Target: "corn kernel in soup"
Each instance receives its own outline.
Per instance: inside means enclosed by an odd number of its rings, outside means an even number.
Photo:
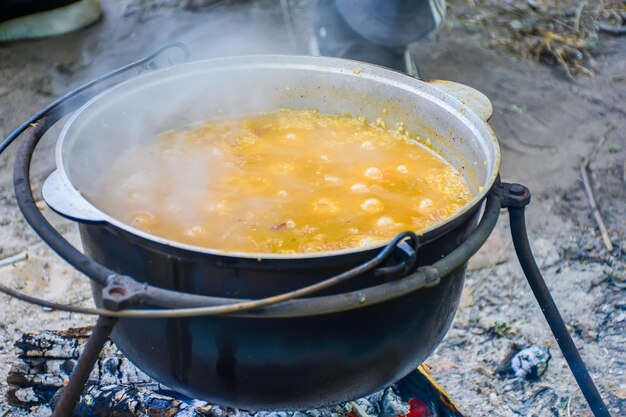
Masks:
[[[283,254],[327,251],[380,245],[405,230],[419,231],[443,220],[465,205],[473,197],[460,173],[430,149],[409,138],[404,130],[386,130],[381,123],[370,124],[366,120],[346,115],[331,115],[310,111],[283,110],[279,112],[247,116],[243,118],[213,121],[181,130],[166,132],[149,144],[139,145],[118,157],[109,171],[103,174],[94,193],[88,196],[96,205],[115,218],[157,236],[201,247],[238,252]]]

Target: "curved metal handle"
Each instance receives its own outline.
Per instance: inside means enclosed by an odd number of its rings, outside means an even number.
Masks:
[[[233,301],[228,304],[206,307],[213,315],[220,314],[230,314],[244,312],[278,304],[311,295],[354,278],[377,267],[384,262],[394,253],[406,253],[400,257],[404,258],[399,264],[389,267],[384,267],[376,270],[375,275],[377,276],[406,271],[414,265],[419,241],[418,236],[412,232],[402,232],[394,237],[375,257],[351,269],[311,285],[291,291],[260,299]],[[145,303],[150,304],[149,296],[155,294],[156,287],[141,283],[131,277],[116,274],[108,278],[107,283],[102,290],[102,299],[104,307],[110,310],[117,311],[139,304]],[[184,300],[190,294],[170,291],[168,297],[173,297]],[[94,261],[86,257],[90,262]],[[379,271],[383,271],[382,275]]]

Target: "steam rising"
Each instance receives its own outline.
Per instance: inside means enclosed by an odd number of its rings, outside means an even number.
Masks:
[[[124,6],[105,4],[105,18],[100,27],[93,28],[84,38],[76,64],[79,69],[74,75],[77,84],[93,79],[146,55],[173,41],[181,41],[189,47],[193,61],[219,57],[264,54],[289,54],[294,52],[285,30],[283,14],[277,2],[196,1],[178,2],[163,1],[155,2],[144,2],[136,0]],[[189,81],[181,80],[174,86],[163,85],[148,96],[133,98],[134,103],[126,106],[122,114],[113,107],[98,115],[101,132],[93,130],[82,134],[89,135],[89,145],[98,148],[86,153],[83,166],[89,165],[89,173],[82,168],[72,180],[85,192],[98,176],[105,172],[121,151],[149,142],[165,131],[179,128],[212,119],[234,115],[279,108],[254,86],[260,81],[254,81],[253,76],[231,75],[221,73],[217,82],[189,77]],[[164,69],[181,62],[181,51],[172,50],[156,60],[157,66]],[[197,178],[204,178],[201,165],[191,162],[173,161],[179,165],[178,169],[199,170]],[[149,75],[154,70],[145,68],[117,78],[116,82],[139,75]],[[246,94],[235,96],[230,92],[236,85],[246,89]],[[264,82],[284,84],[284,80],[266,76]],[[144,160],[137,156],[137,167],[146,164]]]
[[[166,171],[176,191],[174,195],[162,196],[137,193],[131,197],[168,210],[175,216],[184,201],[197,200],[196,191],[213,187],[212,178],[218,165],[227,174],[229,169],[218,149],[214,150],[215,165],[208,167],[204,158],[177,155],[175,146],[170,154],[156,159],[149,152],[157,152],[153,142],[161,133],[208,121],[264,112],[272,112],[283,107],[294,109],[317,109],[330,114],[352,113],[376,121],[376,127],[400,126],[403,133],[410,131],[412,137],[422,134],[421,129],[444,119],[438,114],[427,112],[416,112],[414,108],[426,107],[426,100],[408,90],[383,84],[354,64],[342,63],[340,77],[336,70],[323,65],[316,66],[307,61],[276,57],[251,60],[239,58],[213,63],[197,63],[153,72],[149,70],[128,84],[118,86],[86,108],[69,130],[64,145],[65,168],[72,183],[89,198],[94,195],[95,184],[121,158],[144,173]],[[82,54],[91,61],[80,73],[87,80],[136,59],[173,40],[179,40],[189,44],[193,60],[247,54],[292,53],[281,17],[275,5],[267,11],[243,7],[213,9],[208,13],[196,13],[165,8],[152,14],[107,21],[101,35],[115,37],[114,47],[100,48],[97,39],[89,39]],[[378,227],[394,223],[393,219],[380,213],[387,203],[367,194],[377,190],[369,182],[384,179],[383,172],[376,166],[366,165],[358,168],[361,180],[343,185],[344,179],[331,173],[322,177],[325,183],[343,186],[359,196],[355,207],[376,214]],[[452,119],[446,125],[446,135],[471,136],[462,132],[467,126]],[[186,231],[189,238],[206,233],[199,219],[192,219]],[[269,201],[260,198],[250,202],[250,210],[268,211]],[[358,152],[377,152],[375,141],[364,139]],[[136,178],[129,171],[127,178],[133,189],[142,189],[144,179]],[[391,169],[400,176],[411,172],[406,163],[397,163]],[[138,227],[143,228],[153,220],[148,212],[137,217]],[[321,198],[315,203],[325,210],[332,210],[335,202]],[[332,163],[334,156],[328,152],[319,155],[320,163]],[[221,201],[211,201],[206,210],[222,211]],[[175,61],[179,57],[174,52],[158,62],[166,68],[168,58]],[[286,218],[276,226],[290,230],[292,219]],[[272,199],[293,197],[285,190],[279,190]],[[298,132],[290,132],[285,140],[298,141]],[[471,159],[480,149],[473,147],[467,155]],[[120,183],[119,198],[124,198],[124,185]],[[142,21],[137,25],[128,25],[134,18]],[[290,170],[289,163],[275,169]],[[424,122],[415,120],[415,114],[420,114]]]

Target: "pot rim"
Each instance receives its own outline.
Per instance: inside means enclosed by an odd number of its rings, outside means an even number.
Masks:
[[[479,127],[484,129],[495,150],[495,159],[491,168],[488,179],[468,203],[447,218],[427,228],[415,232],[420,238],[422,245],[446,233],[481,204],[498,177],[501,160],[500,146],[494,131],[467,103],[448,92],[426,82],[397,71],[380,66],[341,58],[267,54],[265,55],[251,55],[205,59],[161,69],[119,83],[98,94],[81,106],[68,120],[63,127],[56,145],[55,156],[57,169],[48,179],[55,177],[56,187],[62,187],[65,194],[69,194],[76,205],[90,214],[84,218],[67,213],[51,204],[44,190],[44,199],[53,210],[63,216],[80,222],[109,224],[137,236],[163,245],[200,253],[225,257],[264,260],[288,260],[335,257],[379,249],[387,245],[391,239],[371,246],[350,248],[341,250],[290,254],[242,252],[223,250],[188,244],[169,239],[140,230],[109,215],[95,206],[73,185],[66,172],[63,155],[63,146],[76,120],[94,103],[140,80],[187,68],[209,66],[208,71],[222,71],[231,69],[280,68],[288,67],[304,70],[323,67],[325,71],[338,73],[345,76],[364,77],[404,89],[426,98],[433,104],[448,108],[450,113],[460,118],[475,134],[479,134]]]

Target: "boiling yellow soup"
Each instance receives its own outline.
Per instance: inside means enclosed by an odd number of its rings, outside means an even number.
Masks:
[[[401,126],[387,130],[381,122],[371,123],[364,119],[345,115],[330,115],[312,111],[283,110],[279,112],[209,122],[186,129],[166,132],[148,145],[138,145],[120,156],[99,180],[95,192],[88,196],[96,205],[115,218],[154,235],[193,245],[228,251],[283,254],[328,251],[377,245],[406,230],[420,231],[448,217],[467,203],[473,197],[460,173],[434,152],[408,135]]]

